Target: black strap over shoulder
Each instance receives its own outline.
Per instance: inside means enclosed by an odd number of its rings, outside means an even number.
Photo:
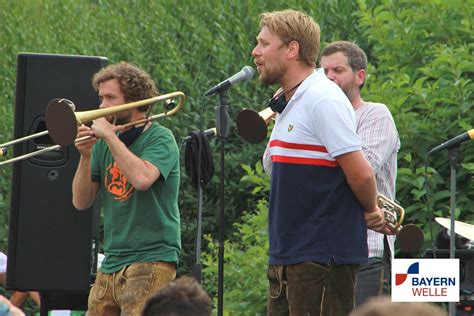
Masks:
[[[136,139],[140,136],[144,129],[145,125],[138,127],[134,127],[126,131],[119,134],[118,136],[121,141],[128,147],[130,147]]]
[[[200,183],[203,188],[207,185],[214,174],[215,170],[212,153],[207,136],[203,131],[194,131],[189,135],[191,139],[187,141],[185,151],[185,168],[188,175],[191,179],[192,184],[197,187],[198,183],[199,154],[199,150],[201,150],[201,166]]]

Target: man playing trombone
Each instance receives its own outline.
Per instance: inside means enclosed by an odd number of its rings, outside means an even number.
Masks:
[[[176,275],[176,267],[181,250],[180,239],[180,217],[177,203],[180,174],[178,146],[170,130],[150,121],[124,129],[120,126],[145,119],[148,106],[136,108],[132,108],[116,113],[110,117],[102,117],[94,120],[91,127],[79,126],[77,138],[91,137],[85,141],[75,142],[81,156],[72,186],[74,206],[81,211],[88,208],[93,204],[99,192],[104,215],[104,249],[105,257],[89,295],[87,315],[139,315],[148,297],[155,291],[174,279]],[[106,108],[153,97],[158,94],[155,84],[147,73],[132,64],[121,62],[102,69],[93,77],[93,86],[98,92],[101,102],[100,108]]]

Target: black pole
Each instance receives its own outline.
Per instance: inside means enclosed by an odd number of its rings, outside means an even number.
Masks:
[[[455,258],[455,218],[456,196],[456,170],[458,166],[458,146],[457,146],[450,149],[448,153],[451,172],[450,197],[450,259]],[[455,302],[449,302],[449,316],[455,316]]]
[[[202,149],[202,143],[201,138],[198,138],[198,154],[199,152],[198,161],[198,173],[197,171],[198,177],[197,181],[198,203],[197,226],[195,252],[195,264],[193,270],[193,275],[198,282],[202,284],[202,267],[200,259],[201,253],[201,248],[202,226],[202,211],[203,191],[201,181],[201,171]]]
[[[49,304],[48,295],[46,291],[40,291],[40,316],[48,316],[49,309],[48,306]]]
[[[219,91],[220,101],[220,105],[215,108],[217,135],[220,142],[220,173],[219,196],[219,248],[218,271],[218,307],[217,316],[223,316],[223,299],[224,261],[224,191],[225,169],[225,143],[229,133],[229,120],[228,107],[226,98],[227,90]]]

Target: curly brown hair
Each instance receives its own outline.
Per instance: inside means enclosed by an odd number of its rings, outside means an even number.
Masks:
[[[126,102],[132,102],[150,98],[159,95],[158,89],[148,73],[133,64],[123,61],[116,64],[110,65],[102,69],[94,75],[92,82],[94,88],[97,92],[100,84],[107,81],[115,79],[117,80],[122,91]],[[147,111],[150,106],[149,105],[138,108],[143,112]]]

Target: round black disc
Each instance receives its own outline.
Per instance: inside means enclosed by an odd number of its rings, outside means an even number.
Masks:
[[[416,253],[420,250],[424,240],[423,232],[419,227],[413,224],[406,224],[400,231],[397,235],[396,239],[399,247],[401,251],[405,253],[412,254]]]
[[[248,109],[244,109],[239,112],[237,119],[237,126],[239,135],[243,138],[250,143],[260,143],[266,138],[267,134],[267,126],[263,118],[256,111]]]
[[[77,132],[77,124],[75,115],[73,110],[65,99],[53,99],[48,105],[46,111],[46,126],[48,130],[50,136],[55,143],[63,147],[73,144],[76,138]]]

